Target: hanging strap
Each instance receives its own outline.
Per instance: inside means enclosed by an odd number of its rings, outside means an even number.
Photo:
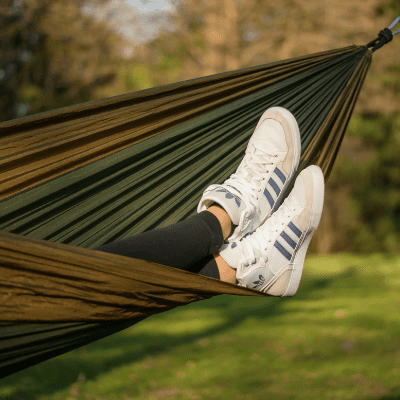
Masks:
[[[374,40],[367,44],[367,48],[372,47],[372,52],[374,52],[392,40],[394,35],[400,33],[400,29],[396,30],[398,31],[393,32],[392,29],[400,20],[400,16],[398,16],[388,28],[383,28],[378,35],[378,38],[374,39]]]

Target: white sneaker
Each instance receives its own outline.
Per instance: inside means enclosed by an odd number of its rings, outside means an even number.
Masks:
[[[300,284],[305,256],[312,237],[319,224],[323,207],[324,189],[324,178],[320,167],[312,165],[303,170],[296,179],[293,189],[278,210],[262,225],[254,232],[232,243],[224,244],[219,253],[231,268],[236,269],[236,278],[239,285],[258,290],[274,296],[294,296]]]
[[[285,190],[297,169],[300,160],[301,146],[300,131],[295,117],[287,110],[281,107],[273,107],[264,112],[248,144],[245,155],[236,172],[222,184],[212,184],[205,190],[197,208],[198,212],[204,211],[215,202],[224,208],[229,215],[233,223],[237,227],[228,241],[231,242],[254,230],[266,220],[279,205]]]

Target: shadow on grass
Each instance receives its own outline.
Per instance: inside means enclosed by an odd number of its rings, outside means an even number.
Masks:
[[[285,307],[286,301],[303,301],[308,299],[310,295],[319,296],[321,291],[330,287],[339,280],[345,285],[351,285],[355,275],[355,268],[350,268],[342,273],[324,278],[306,279],[302,282],[301,289],[294,299],[288,298],[259,298],[235,296],[218,296],[208,300],[185,306],[185,310],[190,308],[194,311],[209,312],[215,309],[220,315],[222,310],[225,321],[217,326],[204,329],[201,333],[177,335],[156,332],[152,334],[138,333],[132,336],[117,334],[112,335],[85,346],[84,350],[77,349],[69,353],[72,357],[68,360],[62,356],[54,358],[19,372],[2,380],[1,385],[16,387],[19,392],[5,398],[23,400],[32,400],[42,396],[48,396],[57,391],[63,390],[76,382],[80,373],[84,374],[87,380],[92,380],[121,366],[143,360],[150,356],[156,356],[170,351],[181,346],[188,345],[205,338],[231,331],[249,318],[256,319],[263,321],[276,316],[296,312]],[[159,319],[159,323],[171,324],[171,319],[179,318],[179,308],[165,314],[151,316],[152,320]],[[94,361],[95,354],[102,355]],[[388,400],[393,397],[381,398]],[[233,303],[237,305],[236,309]]]
[[[389,392],[391,393],[386,394],[381,397],[377,397],[375,396],[370,398],[370,400],[400,400],[400,387],[396,387]]]

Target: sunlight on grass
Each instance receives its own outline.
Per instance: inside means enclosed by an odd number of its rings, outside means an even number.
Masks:
[[[400,321],[399,317],[400,307],[400,258],[377,254],[369,255],[340,254],[307,258],[303,279],[298,292],[294,298],[258,298],[235,296],[220,296],[154,316],[126,330],[6,378],[0,383],[0,397],[6,399],[81,400],[218,399],[366,399],[394,400],[400,397]]]
[[[197,318],[192,318],[196,315],[192,310],[186,311],[185,309],[179,308],[179,319],[167,318],[164,320],[165,324],[160,331],[160,325],[158,319],[154,318],[146,324],[143,324],[134,328],[134,332],[147,333],[153,333],[157,331],[170,335],[180,335],[195,334],[219,325],[224,322],[224,317],[218,313],[205,313],[201,316]],[[188,318],[192,320],[190,324],[186,323]],[[131,333],[127,331],[126,335],[130,335]]]

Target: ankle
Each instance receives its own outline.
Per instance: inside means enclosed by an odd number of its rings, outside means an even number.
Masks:
[[[213,205],[206,210],[210,212],[217,217],[219,221],[221,226],[224,239],[224,240],[228,238],[230,236],[232,229],[232,222],[229,214],[225,211],[226,210],[217,204]]]
[[[218,267],[219,272],[220,276],[220,280],[226,282],[236,284],[236,270],[230,267],[225,260],[221,257],[219,253],[215,254],[214,253],[214,258]]]

